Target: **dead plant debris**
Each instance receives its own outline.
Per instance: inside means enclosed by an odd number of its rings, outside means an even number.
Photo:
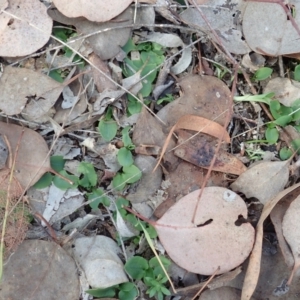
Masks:
[[[300,289],[296,282],[299,277],[299,219],[300,77],[299,50],[300,26],[299,5],[298,1],[264,0],[249,1],[157,0],[70,1],[46,0],[0,0],[0,113],[0,253],[1,299],[69,299],[87,300],[106,297],[123,300],[144,299],[195,299],[201,294],[199,299],[297,299]]]

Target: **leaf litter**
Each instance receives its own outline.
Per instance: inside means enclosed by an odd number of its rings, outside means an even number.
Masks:
[[[73,1],[67,5],[62,1],[53,1],[56,7],[48,10],[50,17],[44,16],[44,25],[32,22],[41,7],[44,15],[46,9],[37,1],[26,1],[15,11],[10,9],[17,5],[17,1],[1,1],[0,38],[6,43],[1,43],[0,55],[9,57],[31,54],[45,45],[48,56],[40,54],[45,65],[41,68],[23,59],[16,60],[19,67],[5,66],[0,82],[2,91],[1,110],[8,116],[17,115],[30,122],[32,128],[38,129],[53,125],[56,136],[78,130],[73,137],[82,141],[83,150],[75,153],[84,161],[89,161],[99,170],[99,184],[115,200],[119,195],[111,189],[111,180],[122,167],[117,159],[118,152],[126,152],[119,135],[110,142],[104,141],[94,126],[95,120],[112,117],[118,129],[126,113],[125,90],[130,90],[142,103],[145,99],[140,95],[144,82],[139,69],[132,77],[122,78],[122,61],[126,55],[122,48],[131,36],[138,41],[137,45],[142,48],[143,43],[162,44],[169,56],[181,47],[183,55],[167,67],[159,87],[163,87],[159,93],[150,95],[156,100],[170,90],[174,92],[174,78],[170,81],[170,74],[178,75],[179,97],[165,106],[160,106],[150,98],[150,109],[143,108],[138,117],[125,118],[132,127],[132,140],[137,155],[133,161],[142,173],[142,179],[120,193],[139,212],[149,213],[149,208],[161,217],[157,222],[149,221],[156,229],[160,240],[171,259],[188,271],[208,275],[215,273],[229,275],[231,269],[240,267],[252,250],[249,267],[243,289],[242,299],[250,299],[257,281],[261,259],[263,222],[280,199],[294,189],[298,190],[298,184],[284,190],[289,181],[289,162],[264,162],[247,169],[236,154],[228,153],[234,144],[226,129],[231,111],[232,93],[224,82],[231,83],[226,77],[192,74],[198,71],[191,64],[194,53],[188,41],[192,38],[189,34],[179,34],[169,27],[168,33],[157,30],[153,20],[154,7],[150,6],[142,7],[128,7],[133,1],[102,3]],[[284,37],[291,36],[297,41],[298,35],[282,33],[284,26],[279,29],[268,19],[259,17],[255,8],[264,3],[234,1],[229,4],[221,4],[217,1],[183,10],[178,6],[179,15],[161,1],[157,1],[155,11],[178,27],[180,17],[196,34],[208,32],[212,41],[231,53],[248,55],[250,48],[258,53],[274,55],[298,52],[296,44]],[[92,214],[100,214],[93,218],[83,210],[84,198],[90,191],[80,191],[76,189],[63,190],[60,197],[43,194],[43,205],[36,206],[42,222],[51,233],[52,239],[57,240],[52,228],[66,228],[77,220],[83,220],[77,229],[95,228],[98,219],[114,238],[118,230],[120,236],[130,236],[137,233],[131,229],[120,207],[109,225],[104,221],[103,210],[91,205]],[[16,173],[13,181],[7,182],[18,197],[46,171],[51,171],[48,155],[52,129],[47,128],[40,132],[46,139],[36,139],[40,134],[26,128],[20,139],[21,126],[3,124],[1,134],[8,137],[11,157],[16,153]],[[83,287],[106,287],[128,281],[123,262],[115,253],[120,253],[120,247],[114,244],[112,254],[108,243],[115,243],[111,240],[98,246],[93,242],[88,246],[90,253],[80,263],[85,277]],[[48,43],[52,19],[62,24],[75,26],[79,38],[73,36],[65,42],[73,52],[71,60],[64,60],[71,66],[63,66],[58,74],[67,84],[58,83],[40,72],[49,73],[54,71],[46,68],[60,67],[57,60],[65,50],[58,44],[54,46]],[[281,229],[294,254],[297,255],[296,212],[293,208],[298,202],[293,202],[286,212],[281,211],[276,231]],[[247,205],[237,194],[227,188],[232,181],[231,188],[242,193],[248,198],[255,197],[265,205],[256,229],[256,241],[253,251],[254,229],[247,220]],[[266,7],[278,15],[287,25],[285,30],[296,29],[297,15],[293,21],[279,3],[268,3]],[[91,65],[93,71],[81,78],[81,70],[73,66],[74,73],[64,74],[72,65],[72,61],[77,54]],[[281,42],[269,48],[259,36],[264,35],[267,27],[271,32],[272,42]],[[84,249],[90,241],[106,238],[102,231],[97,237],[75,238],[75,244],[81,240]],[[210,40],[200,44],[207,56],[212,47]],[[1,178],[8,177],[13,170],[4,167]],[[7,41],[7,34],[13,42],[19,32],[19,24],[22,30],[17,43]],[[79,162],[75,154],[68,157],[68,163]],[[152,173],[156,162],[153,153],[159,158],[160,166]],[[74,40],[83,40],[83,49],[75,46]],[[211,290],[202,295],[214,300],[217,296],[210,295]],[[99,268],[104,268],[109,272],[105,275],[97,273]],[[169,180],[169,186],[164,189],[162,177]],[[208,66],[216,70],[224,61]],[[141,16],[142,11],[147,9],[150,17]],[[285,284],[278,283],[278,290],[285,290]],[[70,84],[68,76],[73,76],[76,81]],[[50,54],[52,47],[62,50]],[[199,201],[199,188],[203,188],[203,194]],[[12,238],[13,234],[7,227],[7,236]],[[106,115],[108,105],[111,109],[111,116]],[[17,226],[23,229],[22,238],[28,227]],[[281,236],[281,247],[287,249]],[[212,32],[206,21],[213,23]],[[114,213],[114,209],[110,206],[107,212]],[[237,180],[229,174],[240,175]],[[215,293],[225,295],[219,288]],[[89,128],[91,132],[83,132],[83,128]],[[74,261],[82,260],[82,253]],[[295,259],[294,271],[299,267]],[[3,166],[8,158],[3,155]],[[24,10],[28,15],[17,14]],[[210,56],[213,63],[217,56]],[[11,206],[17,203],[9,199]],[[125,255],[125,243],[121,245]],[[287,86],[288,95],[292,89]],[[217,22],[212,22],[218,14]],[[137,37],[137,27],[141,38]],[[240,291],[232,291],[238,296]],[[113,60],[107,65],[108,58]],[[199,55],[199,62],[204,61]],[[84,292],[83,299],[88,299]],[[25,140],[28,146],[25,150]]]

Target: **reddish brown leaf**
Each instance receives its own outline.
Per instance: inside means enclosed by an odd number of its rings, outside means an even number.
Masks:
[[[178,145],[174,153],[179,157],[197,166],[208,169],[215,154],[216,144],[216,140],[205,134],[200,134],[194,135],[182,130],[178,130]],[[211,170],[238,175],[239,175],[246,171],[247,169],[240,160],[233,155],[224,150],[220,149],[217,155],[217,158]]]

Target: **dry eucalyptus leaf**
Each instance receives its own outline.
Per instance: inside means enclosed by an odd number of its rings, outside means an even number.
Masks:
[[[291,192],[299,194],[300,190],[300,185],[299,183],[286,189],[280,192],[271,200],[267,202],[264,206],[261,216],[257,225],[256,230],[255,242],[250,258],[245,277],[242,291],[242,295],[241,300],[249,300],[253,294],[255,290],[258,280],[260,271],[262,250],[263,232],[263,224],[266,219],[269,215],[272,210],[279,201],[290,194]]]
[[[16,159],[15,169],[14,175],[24,190],[28,185],[28,184],[32,185],[38,181],[43,174],[51,169],[50,164],[49,158],[46,158],[49,150],[47,144],[43,138],[36,132],[30,129],[19,126],[12,124],[8,124],[0,121],[0,135],[6,135],[9,142],[12,152],[11,154],[13,158],[16,153],[17,147],[19,147]]]
[[[230,287],[225,286],[218,289],[210,290],[209,289],[204,291],[199,298],[199,300],[240,300],[241,292],[240,290]]]
[[[16,16],[17,18],[10,17],[6,27],[1,33],[0,29],[0,56],[12,57],[29,55],[37,50],[46,44],[50,37],[52,28],[52,19],[48,16],[45,5],[38,0],[10,0],[8,8],[4,10],[12,15]],[[1,27],[3,22],[7,22],[7,15],[3,11],[0,15],[0,21]]]
[[[285,161],[274,162],[269,161],[265,162],[262,162],[250,168],[245,172],[239,176],[237,180],[229,186],[235,191],[243,192],[247,198],[254,197],[258,199],[261,203],[265,205],[268,201],[275,197],[278,193],[282,191],[287,183],[289,175],[289,163]]]
[[[14,115],[23,112],[29,118],[32,120],[48,113],[49,109],[53,106],[63,89],[63,85],[54,80],[49,77],[38,72],[27,69],[8,66],[4,68],[3,76],[0,79],[0,87],[1,91],[0,96],[0,109],[8,115]]]
[[[294,264],[294,260],[293,255],[289,246],[287,242],[284,237],[282,227],[283,218],[292,201],[299,195],[297,194],[292,192],[283,199],[273,208],[273,209],[270,214],[270,217],[275,229],[278,242],[281,251],[285,262],[287,266],[291,269],[292,269]]]
[[[201,133],[194,135],[184,130],[177,130],[178,138],[178,144],[174,152],[176,156],[193,164],[200,167],[204,168],[209,169],[212,160],[215,154],[216,150],[216,139],[206,134]],[[246,166],[237,158],[233,155],[227,152],[225,149],[221,148],[217,153],[217,157],[213,166],[211,170],[227,173],[239,175],[247,170]]]
[[[123,13],[117,16],[113,21],[104,23],[103,24],[99,23],[92,22],[81,18],[79,19],[75,19],[74,25],[77,29],[77,30],[85,35],[102,30],[109,28],[113,28],[112,29],[89,37],[87,39],[90,45],[96,54],[103,60],[107,60],[112,58],[116,56],[120,51],[122,46],[124,46],[130,37],[131,29],[130,27],[125,27],[127,25],[131,25],[133,21],[132,9],[126,9]],[[113,29],[115,27],[123,27],[125,28],[119,28]]]
[[[149,113],[147,109],[143,108],[140,114],[138,119],[134,130],[132,139],[133,143],[137,146],[144,145],[153,145],[163,147],[167,134],[164,133],[163,128],[160,122],[159,122]],[[178,157],[174,156],[173,152],[167,152],[164,157],[164,161],[175,169],[178,161]],[[168,145],[167,150],[171,149],[175,146],[175,142],[171,139]],[[147,132],[147,134],[144,133]]]
[[[275,2],[273,3],[249,1],[246,7],[243,18],[243,30],[246,41],[253,51],[266,55],[275,56],[296,53],[300,52],[299,35],[292,23],[288,18],[286,13],[282,6]],[[297,1],[289,1],[295,11],[300,11],[300,3]],[[300,22],[300,15],[296,14],[294,18],[299,28]]]
[[[210,275],[217,271],[217,274],[225,273],[238,266],[247,258],[252,248],[254,240],[254,228],[248,223],[244,223],[238,226],[235,223],[240,217],[247,218],[247,207],[243,200],[235,193],[227,189],[219,187],[206,187],[199,202],[195,217],[195,223],[191,222],[198,202],[197,200],[200,190],[197,190],[187,195],[181,199],[165,213],[163,217],[158,220],[155,225],[160,240],[172,260],[181,267],[191,272],[206,275]]]
[[[233,270],[219,276],[214,277],[208,284],[204,281],[194,285],[176,289],[177,292],[176,295],[185,297],[189,297],[191,298],[195,296],[195,295],[202,287],[206,286],[211,290],[222,287],[227,285],[235,278],[241,273],[242,269],[241,265],[240,267],[236,268]]]
[[[94,288],[105,288],[128,281],[128,279],[125,273],[123,264],[119,256],[122,252],[114,240],[105,236],[97,235],[98,236],[85,237],[79,238],[75,240],[74,248],[73,249],[75,257],[84,270],[89,284]]]
[[[15,299],[29,299],[34,300],[49,299],[59,299],[70,300],[79,299],[80,295],[80,289],[77,268],[73,259],[69,256],[65,250],[55,243],[37,240],[27,240],[22,243],[13,255],[13,259],[9,259],[4,266],[4,272],[3,279],[1,283],[0,300]]]
[[[8,15],[0,11],[0,36],[1,34],[5,29],[6,28],[10,18]],[[6,9],[8,5],[8,1],[6,0],[1,0],[0,3],[0,10],[4,10]]]
[[[135,164],[142,172],[142,177],[138,184],[135,188],[129,190],[129,194],[125,198],[134,203],[138,203],[143,202],[149,199],[149,197],[153,195],[159,188],[161,184],[162,180],[162,172],[161,167],[157,168],[155,172],[152,172],[154,167],[156,163],[156,159],[150,156],[138,155],[135,159]]]
[[[53,2],[60,12],[68,17],[72,18],[81,17],[81,16],[93,22],[105,22],[110,20],[117,16],[125,10],[130,4],[133,0],[121,0],[123,1],[115,0],[106,1],[104,0],[53,0]]]
[[[166,123],[167,127],[173,126],[179,119],[181,117],[188,114],[202,117],[211,120],[220,124],[220,125],[224,125],[228,108],[231,93],[227,86],[222,81],[215,77],[211,76],[188,75],[179,80],[179,84],[183,92],[182,96],[168,104],[159,111],[157,115],[162,121]]]
[[[264,90],[264,93],[268,93],[272,92],[275,93],[275,97],[278,101],[284,105],[289,107],[292,106],[295,101],[295,100],[300,98],[300,82],[286,78],[277,77],[270,80],[267,84]]]
[[[224,1],[221,3],[219,3],[223,1],[210,1],[209,4],[200,5],[200,7],[207,20],[212,27],[217,33],[224,47],[230,52],[237,54],[244,54],[249,52],[250,50],[246,42],[242,38],[242,34],[240,29],[237,25],[240,21],[240,17],[242,13],[243,7],[242,1],[230,1],[230,3]],[[205,21],[199,12],[196,8],[188,8],[180,14],[181,19],[187,24],[196,28],[203,32],[210,32],[210,29]],[[218,42],[218,40],[211,34],[211,38]]]
[[[133,24],[133,14],[131,8],[125,10],[122,14],[118,15],[115,19],[109,22],[102,23],[92,22],[86,19],[82,18],[68,18],[64,16],[58,11],[54,9],[49,9],[48,14],[56,21],[61,23],[75,26],[78,31],[85,35],[93,34],[92,35],[86,38],[94,52],[103,60],[107,60],[113,58],[121,51],[121,47],[125,45],[129,38],[131,33],[131,28],[126,26]],[[93,33],[101,31],[97,34],[94,34]],[[119,28],[112,29],[117,26]],[[108,28],[111,30],[106,30]]]
[[[99,93],[102,93],[105,89],[109,89],[113,90],[117,89],[117,86],[110,80],[109,80],[98,71],[94,68],[92,67],[93,78],[96,86]],[[98,57],[95,53],[92,53],[89,57],[89,59],[93,64],[110,78],[111,78],[111,72],[107,64],[107,62],[105,62]]]
[[[300,211],[300,196],[298,196],[290,205],[285,214],[283,218],[282,227],[283,234],[290,247],[293,254],[294,260],[294,266],[290,277],[287,284],[289,286],[292,282],[293,276],[300,266],[300,217],[299,219]]]

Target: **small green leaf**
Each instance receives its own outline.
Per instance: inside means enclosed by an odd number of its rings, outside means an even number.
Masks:
[[[97,174],[92,164],[87,162],[81,162],[78,167],[78,172],[84,175],[82,179],[80,179],[79,184],[83,187],[87,187],[85,188],[97,186],[96,185],[97,183]]]
[[[33,187],[37,189],[42,189],[46,187],[50,186],[50,185],[52,181],[54,176],[50,173],[48,172],[44,174],[39,180],[39,181],[34,184]]]
[[[98,129],[100,133],[104,140],[108,142],[112,140],[116,135],[118,127],[116,121],[112,120],[108,120],[101,119],[98,126]]]
[[[171,295],[171,293],[166,287],[162,286],[161,287],[161,292],[166,295]]]
[[[64,156],[51,156],[50,159],[51,168],[57,172],[58,172],[58,173],[64,169],[65,164],[66,160],[62,157]]]
[[[138,291],[136,287],[133,283],[129,282],[125,282],[127,283],[122,283],[119,288],[120,288],[120,292],[118,293],[119,299],[120,300],[132,300],[136,299],[137,294],[138,296]]]
[[[136,48],[136,47],[132,39],[129,39],[126,44],[122,47],[122,50],[127,54],[132,51],[137,49]]]
[[[48,76],[50,77],[56,81],[60,83],[62,83],[64,80],[61,75],[61,73],[57,70],[53,70],[49,72]]]
[[[124,177],[122,173],[117,173],[114,177],[112,181],[113,187],[118,191],[122,190],[125,187],[126,183],[126,179],[125,181]]]
[[[151,225],[149,223],[146,227],[146,229],[151,239],[153,239],[157,237],[158,236],[157,233],[156,229]]]
[[[278,141],[279,135],[278,130],[275,128],[267,128],[266,132],[265,133],[266,138],[268,142],[268,143],[273,144],[274,144]]]
[[[138,256],[134,256],[127,261],[124,267],[125,270],[133,279],[138,280],[142,279],[143,278],[146,271],[149,267],[147,260],[142,257]]]
[[[290,123],[292,120],[292,116],[288,115],[283,115],[285,116],[282,116],[275,120],[274,123],[278,125],[283,127]]]
[[[121,290],[118,294],[119,298],[119,300],[132,300],[136,299],[136,298],[138,294],[138,292],[136,288],[133,289],[129,291],[125,291]]]
[[[164,102],[168,103],[173,101],[174,99],[173,95],[169,94],[166,94],[165,96],[157,100],[157,102],[156,102],[158,105],[164,103]]]
[[[300,139],[296,139],[292,141],[291,144],[294,150],[297,151],[298,154],[300,154]]]
[[[127,167],[133,164],[133,159],[131,151],[124,147],[123,147],[118,151],[117,156],[117,158],[120,165],[124,167]]]
[[[286,160],[290,158],[291,157],[293,153],[292,152],[289,148],[285,147],[281,149],[279,153],[279,156],[281,160]]]
[[[155,277],[156,276],[160,275],[162,276],[167,280],[165,281],[169,280],[167,279],[164,272],[159,262],[157,257],[153,257],[149,262],[149,266],[152,270],[153,269]],[[159,258],[161,261],[166,270],[168,270],[169,266],[171,265],[171,261],[165,257],[163,256],[159,256]]]
[[[263,67],[259,69],[254,73],[254,80],[259,80],[257,81],[268,79],[266,78],[270,77],[273,71],[273,69],[267,67]]]
[[[65,177],[73,182],[73,184],[71,184],[62,178],[57,176],[54,177],[53,182],[55,186],[62,190],[64,190],[76,188],[78,187],[78,181],[79,181],[78,177],[77,177],[73,175],[68,174],[65,170],[63,170],[58,173],[60,174],[64,177]]]
[[[129,204],[130,202],[126,199],[120,197],[120,199],[119,197],[116,201],[116,205],[118,209],[119,210],[123,208],[123,206],[129,206]]]
[[[92,289],[86,290],[86,294],[87,293],[95,297],[99,297],[104,298],[110,297],[110,298],[115,296],[116,292],[116,287],[114,286],[111,287],[102,289],[100,288],[96,289]]]
[[[276,119],[280,117],[281,115],[280,111],[281,107],[281,105],[279,101],[277,100],[272,100],[269,105],[270,105],[270,109],[273,117]]]
[[[294,70],[294,80],[299,81],[300,81],[300,65],[297,65]]]
[[[99,188],[97,189],[88,194],[88,199],[89,201],[94,200],[89,204],[92,209],[96,209],[98,208],[100,203],[101,203],[106,206],[108,206],[110,205],[110,201],[108,197],[105,194],[103,190],[104,189]]]
[[[131,282],[126,282],[121,284],[120,283],[119,289],[123,291],[131,291],[131,290],[136,288],[134,284]]]
[[[135,99],[130,95],[128,95],[128,98],[129,102],[127,107],[128,111],[129,114],[132,115],[136,114],[141,112],[142,108],[142,103],[141,103]],[[131,98],[134,100],[129,100]]]
[[[122,134],[122,140],[124,144],[125,147],[127,148],[127,147],[132,145],[132,141],[129,135],[130,128],[132,127],[129,126],[127,126],[123,128],[121,132]]]
[[[131,165],[127,167],[123,167],[123,169],[124,177],[128,184],[129,183],[134,183],[138,181],[142,176],[142,172],[134,165]]]

